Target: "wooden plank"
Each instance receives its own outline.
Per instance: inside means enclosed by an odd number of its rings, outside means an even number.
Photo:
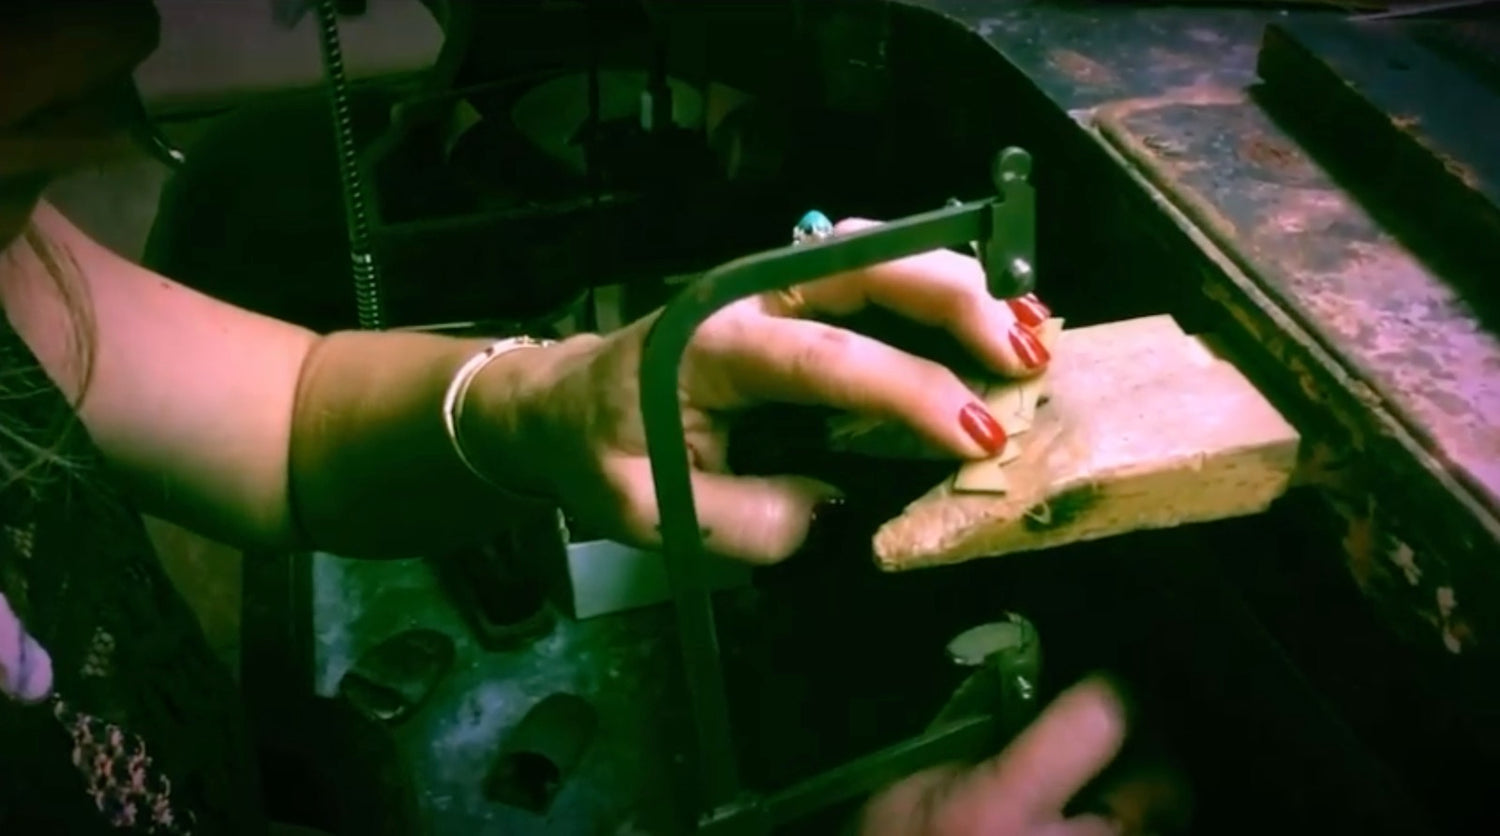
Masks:
[[[1299,434],[1232,364],[1218,353],[1210,339],[1186,335],[1167,317],[1151,317],[1062,332],[1047,379],[1052,396],[1038,407],[1017,459],[1005,465],[1005,493],[956,492],[950,478],[920,498],[876,533],[873,546],[879,566],[891,571],[958,562],[979,557],[1040,549],[1143,529],[1164,527],[1258,513],[1287,489],[1297,462]]]
[[[844,413],[834,417],[828,423],[829,445],[834,451],[878,458],[910,459],[917,458],[949,458],[948,454],[929,445],[902,426],[883,418]],[[1119,351],[1127,352],[1150,346],[1153,340],[1186,335],[1171,316],[1157,315],[1116,322],[1112,326]],[[996,385],[1006,383],[992,378],[965,380],[966,385],[978,396],[986,398]],[[1037,380],[1037,388],[1026,396],[1042,399],[1047,390],[1048,377]],[[1050,350],[1058,335],[1049,333],[1043,336]],[[1014,433],[1015,425],[1006,425],[1007,433]]]

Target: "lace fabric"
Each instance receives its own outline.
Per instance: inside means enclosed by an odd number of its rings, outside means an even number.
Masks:
[[[105,479],[94,448],[63,397],[10,328],[0,327],[0,403],[5,431],[0,433],[0,452],[7,462],[41,462],[0,490],[0,710],[0,833],[264,834],[257,804],[257,783],[235,683],[212,653],[193,615],[161,569],[139,517]]]

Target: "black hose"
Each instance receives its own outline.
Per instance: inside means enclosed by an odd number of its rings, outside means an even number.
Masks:
[[[359,167],[358,152],[355,140],[349,83],[345,71],[338,24],[338,0],[318,0],[316,6],[319,28],[319,41],[331,99],[336,154],[341,178],[358,323],[362,329],[381,330],[385,321],[382,290],[371,241],[369,203]]]
[[[131,132],[137,144],[144,149],[155,159],[175,171],[182,167],[186,160],[185,154],[164,135],[149,112],[141,95],[138,85],[133,80],[125,87],[132,120]]]

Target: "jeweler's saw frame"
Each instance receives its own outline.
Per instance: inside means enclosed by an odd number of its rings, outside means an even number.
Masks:
[[[863,231],[753,255],[722,265],[689,286],[665,307],[646,339],[641,368],[641,406],[661,521],[662,548],[671,581],[697,747],[699,833],[769,834],[778,826],[866,793],[905,774],[949,760],[983,756],[994,750],[1012,727],[993,715],[961,718],[786,789],[762,795],[747,792],[740,782],[710,591],[703,570],[704,545],[696,511],[679,400],[679,370],[683,354],[698,327],[714,313],[735,301],[828,276],[948,246],[975,244],[993,295],[1009,299],[1032,291],[1035,278],[1035,193],[1029,182],[1031,158],[1022,148],[1008,148],[998,155],[993,173],[999,195],[894,221]]]

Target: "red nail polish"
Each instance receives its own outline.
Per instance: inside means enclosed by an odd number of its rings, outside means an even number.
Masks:
[[[1030,328],[1039,327],[1050,315],[1050,310],[1044,305],[1031,293],[1019,298],[1008,300],[1009,306],[1019,322]]]
[[[1036,334],[1027,332],[1026,336],[1027,340],[1033,347],[1038,359],[1037,366],[1046,365],[1050,360],[1050,352],[1046,346]]]
[[[1045,304],[1033,293],[1023,297],[1036,307],[1044,320],[1051,317],[1052,313],[1049,307]]]
[[[971,403],[962,409],[959,416],[960,425],[979,445],[992,455],[1000,453],[1006,444],[1006,433],[998,421],[979,403]]]
[[[1010,343],[1021,361],[1028,368],[1038,368],[1046,364],[1050,359],[1050,354],[1044,345],[1031,333],[1018,328],[1013,328],[1009,334]]]

